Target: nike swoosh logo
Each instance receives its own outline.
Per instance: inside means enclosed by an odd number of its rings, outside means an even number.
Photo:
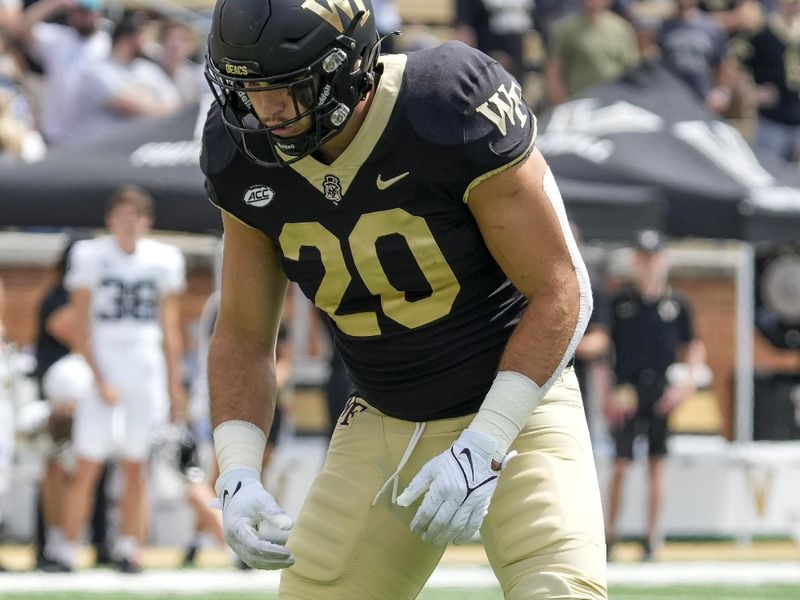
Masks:
[[[488,484],[497,478],[497,475],[493,475],[480,482],[475,483],[474,467],[470,449],[464,448],[457,456],[451,446],[450,452],[460,469],[464,478],[466,491],[465,497],[461,503],[463,505],[472,493],[476,490]],[[457,457],[465,454],[469,463],[472,473],[472,478],[468,477],[462,463]]]
[[[405,177],[411,173],[407,171],[397,176],[387,180],[383,180],[379,174],[376,181],[376,185],[379,190],[385,190]]]
[[[471,470],[472,475],[472,479],[473,481],[475,476],[474,473],[474,467],[472,459],[470,450],[466,448],[465,448],[458,454],[463,455],[465,455],[469,463]]]
[[[224,507],[227,501],[235,496],[242,487],[242,483],[240,480],[232,493],[230,493],[228,489],[225,489],[223,493],[222,506]]]

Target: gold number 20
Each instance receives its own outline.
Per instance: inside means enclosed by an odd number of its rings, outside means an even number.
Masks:
[[[359,275],[371,293],[379,296],[382,310],[387,317],[408,328],[415,328],[431,322],[448,314],[460,289],[460,285],[437,244],[425,220],[402,209],[397,208],[361,215],[347,240]],[[281,232],[279,242],[287,259],[298,261],[301,247],[313,247],[319,251],[324,270],[324,274],[314,301],[315,305],[327,313],[344,333],[354,336],[372,336],[381,334],[376,313],[371,311],[349,314],[336,314],[352,278],[347,266],[340,242],[333,233],[317,222],[287,223]],[[404,291],[396,289],[389,280],[377,254],[377,240],[388,235],[401,235],[405,240],[420,269],[432,290],[430,296],[414,301],[407,300]]]

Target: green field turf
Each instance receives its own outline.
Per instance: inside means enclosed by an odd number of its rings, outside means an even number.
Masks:
[[[800,586],[788,585],[767,585],[758,587],[742,586],[731,587],[711,586],[676,586],[645,588],[622,586],[611,587],[610,600],[797,600],[800,596]],[[262,594],[245,592],[229,593],[215,593],[198,595],[172,594],[80,593],[75,592],[61,593],[4,594],[0,591],[0,598],[11,600],[176,600],[277,600],[277,594]],[[494,590],[475,590],[452,589],[423,591],[417,600],[502,600],[501,592]],[[0,590],[2,585],[2,578],[0,574]]]

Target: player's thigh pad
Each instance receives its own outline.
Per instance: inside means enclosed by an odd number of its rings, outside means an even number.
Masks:
[[[409,525],[418,507],[418,502],[405,509],[392,503],[391,485],[372,507],[373,498],[398,465],[414,431],[414,424],[387,417],[364,403],[365,411],[353,413],[337,425],[323,470],[314,483],[287,543],[296,558],[295,565],[281,574],[280,600],[410,600],[416,597],[441,557],[444,548],[426,543],[410,531]],[[400,473],[399,492],[403,489],[429,459],[447,449],[470,420],[471,416],[467,418],[442,420],[428,423],[408,462]]]
[[[501,476],[481,533],[491,564],[500,581],[507,599],[519,600],[592,599],[606,598],[605,553],[604,529],[597,476],[578,384],[572,369],[567,369],[534,412],[512,447],[520,454],[510,461]]]

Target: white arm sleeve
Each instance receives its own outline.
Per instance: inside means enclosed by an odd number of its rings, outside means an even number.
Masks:
[[[573,355],[578,344],[583,336],[593,309],[593,302],[589,275],[571,230],[561,194],[551,170],[548,168],[543,180],[543,188],[557,215],[570,255],[578,281],[580,292],[580,303],[578,319],[573,334],[566,351],[555,371],[542,387],[542,394],[544,396],[557,379]]]

